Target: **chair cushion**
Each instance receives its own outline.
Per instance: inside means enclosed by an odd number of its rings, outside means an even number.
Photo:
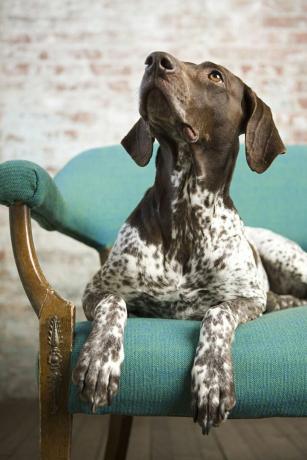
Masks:
[[[307,416],[307,306],[267,314],[238,328],[236,332],[233,348],[234,373],[237,404],[231,414],[231,418],[247,418],[277,416]],[[199,335],[200,321],[129,318],[125,333],[125,360],[123,364],[119,392],[114,398],[111,406],[98,409],[97,414],[114,413],[133,415],[153,415],[190,416],[190,372]],[[75,365],[81,348],[89,334],[91,326],[91,322],[81,322],[76,325],[74,346],[71,365]],[[71,383],[69,409],[71,413],[91,413],[90,406],[79,399],[76,387]]]

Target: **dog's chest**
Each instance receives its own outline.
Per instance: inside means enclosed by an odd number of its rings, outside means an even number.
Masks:
[[[194,313],[198,303],[202,301],[202,307],[208,307],[220,297],[232,296],[232,291],[237,290],[235,277],[230,278],[229,274],[235,272],[237,277],[244,277],[243,271],[247,269],[246,262],[250,263],[250,249],[243,233],[242,224],[235,210],[224,207],[222,198],[210,193],[201,193],[195,189],[195,193],[181,194],[172,204],[172,213],[173,219],[171,243],[166,252],[162,244],[158,245],[149,244],[141,239],[137,228],[125,224],[120,233],[110,261],[123,266],[121,273],[120,289],[128,304],[139,309],[146,305],[146,313],[156,316],[179,317],[193,316],[190,311],[192,304]],[[239,273],[242,267],[242,274]]]

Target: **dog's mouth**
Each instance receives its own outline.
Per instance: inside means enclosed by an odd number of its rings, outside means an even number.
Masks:
[[[154,131],[165,131],[169,135],[176,134],[176,137],[182,138],[188,143],[193,143],[197,142],[199,138],[199,134],[197,130],[193,128],[190,124],[186,122],[184,112],[177,102],[169,93],[164,84],[157,84],[143,87],[141,87],[140,102],[140,114],[153,130]]]
[[[195,143],[198,141],[199,137],[199,133],[190,126],[189,124],[183,123],[182,126],[181,131],[182,129],[182,134],[185,139],[188,143]]]

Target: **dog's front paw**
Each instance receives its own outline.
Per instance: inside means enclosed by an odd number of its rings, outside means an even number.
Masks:
[[[73,383],[79,387],[80,395],[81,399],[88,401],[92,404],[92,410],[94,413],[97,407],[111,404],[112,397],[115,395],[118,389],[120,373],[120,367],[124,357],[123,342],[122,337],[116,337],[108,332],[104,334],[100,333],[88,338],[81,352],[76,366],[73,372],[72,377]]]
[[[235,396],[231,360],[223,361],[221,357],[211,357],[195,358],[192,372],[192,405],[194,422],[198,422],[202,429],[203,434],[208,434],[211,427],[220,425],[220,423],[226,419],[230,411],[235,406]]]

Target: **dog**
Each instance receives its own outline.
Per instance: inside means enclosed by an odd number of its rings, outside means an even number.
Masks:
[[[269,167],[276,156],[286,151],[273,120],[270,108],[239,78],[222,66],[207,61],[199,65],[180,61],[168,53],[155,52],[148,55],[140,90],[140,119],[122,141],[124,147],[138,165],[145,166],[151,158],[154,139],[159,143],[154,184],[125,222],[106,261],[86,287],[83,298],[85,316],[92,321],[92,330],[81,352],[73,374],[73,382],[79,386],[81,397],[90,402],[94,412],[98,406],[109,404],[119,385],[120,367],[124,358],[123,335],[128,312],[135,315],[151,317],[201,320],[199,340],[192,370],[192,403],[194,418],[205,433],[225,420],[235,404],[235,394],[231,356],[231,345],[237,325],[257,318],[265,312],[306,304],[307,294],[307,254],[296,244],[268,230],[245,228],[229,195],[229,188],[239,148],[239,135],[245,133],[246,158],[251,170],[262,173]]]

